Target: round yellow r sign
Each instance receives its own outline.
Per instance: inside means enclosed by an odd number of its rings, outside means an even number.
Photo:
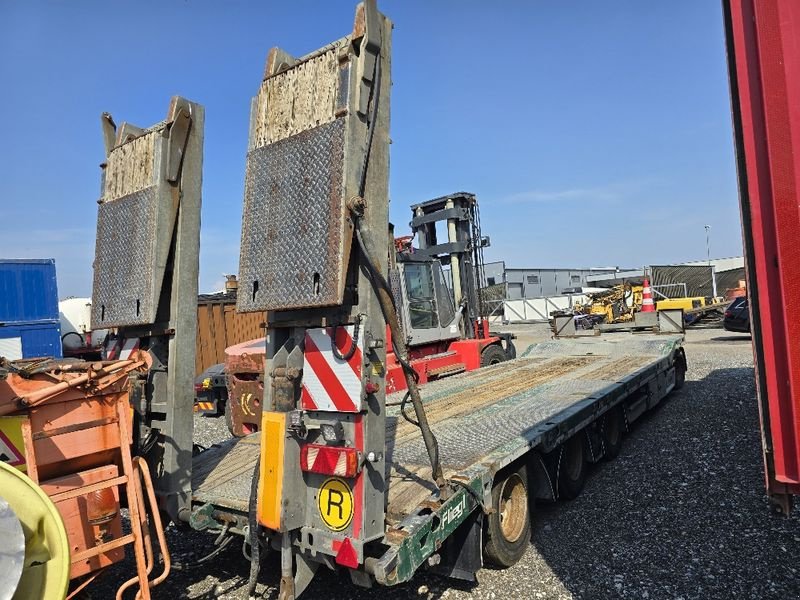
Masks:
[[[340,531],[348,527],[353,518],[353,494],[346,482],[337,478],[329,478],[320,486],[318,497],[318,507],[321,519],[327,527],[334,531]]]

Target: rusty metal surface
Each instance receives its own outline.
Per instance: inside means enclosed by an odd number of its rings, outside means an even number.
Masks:
[[[230,423],[233,430],[232,434],[236,436],[242,436],[259,429],[260,423],[264,390],[263,379],[265,352],[265,338],[255,340],[236,345],[226,349],[225,370],[228,386],[228,405],[226,410],[230,411]]]
[[[10,361],[0,360],[0,366],[3,370],[3,376],[0,380],[0,416],[26,411],[44,403],[74,401],[83,399],[90,400],[96,396],[114,393],[120,393],[126,389],[128,376],[132,371],[148,369],[150,362],[149,358],[144,352],[136,352],[129,360],[88,362],[79,360],[59,359],[45,359]],[[80,428],[86,426],[86,420],[73,424]],[[74,430],[76,427],[62,427],[64,433]],[[36,431],[34,438],[43,432]]]
[[[92,323],[100,328],[151,323],[155,321],[156,304],[154,300],[157,296],[155,286],[160,287],[160,281],[156,281],[155,272],[157,203],[159,198],[157,186],[152,186],[117,199],[100,205],[98,211],[92,306]]]
[[[236,309],[243,311],[294,309],[304,307],[335,305],[341,301],[340,295],[347,259],[342,256],[345,201],[342,182],[343,170],[345,119],[337,120],[251,151],[247,160],[247,167],[240,265],[240,288]]]

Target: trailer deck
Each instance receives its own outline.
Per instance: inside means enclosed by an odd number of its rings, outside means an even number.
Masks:
[[[555,340],[533,345],[520,358],[459,376],[430,383],[422,391],[429,422],[439,442],[442,465],[447,476],[475,467],[484,466],[495,472],[531,448],[543,444],[543,450],[549,450],[582,425],[588,411],[595,418],[653,377],[671,367],[671,353],[683,336],[622,334],[612,336]],[[387,418],[387,447],[390,476],[388,514],[391,522],[400,522],[434,491],[424,445],[418,428],[399,416],[399,409],[393,408]],[[387,403],[400,402],[402,393],[387,397]]]
[[[192,480],[193,502],[212,505],[220,512],[246,515],[248,511],[252,477],[260,448],[260,434],[257,432],[242,438],[232,438],[214,446],[195,457],[193,463]]]
[[[448,478],[461,474],[469,480],[479,471],[496,472],[535,446],[546,452],[657,377],[665,377],[672,366],[673,352],[682,342],[682,335],[634,334],[621,333],[595,337],[553,340],[533,345],[520,357],[514,360],[427,384],[421,391],[430,425],[439,442],[442,465]],[[387,396],[387,455],[388,495],[387,521],[389,526],[403,528],[419,514],[420,507],[437,491],[432,479],[426,452],[419,429],[401,417],[399,405],[403,392]],[[213,505],[218,512],[247,515],[252,475],[259,449],[259,435],[255,434],[244,438],[227,440],[195,457],[193,472],[194,503]]]

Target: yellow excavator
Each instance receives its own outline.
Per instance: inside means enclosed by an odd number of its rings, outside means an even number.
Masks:
[[[573,308],[574,315],[582,315],[587,318],[581,319],[590,327],[598,323],[621,323],[631,321],[635,312],[641,310],[643,289],[642,285],[632,285],[629,281],[603,291],[586,294],[589,299],[583,303],[576,303]]]

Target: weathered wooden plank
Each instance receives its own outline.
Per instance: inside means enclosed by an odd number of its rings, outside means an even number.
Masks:
[[[161,131],[153,131],[115,148],[109,155],[105,172],[105,187],[103,197],[104,201],[109,201],[120,198],[154,185],[155,181],[154,175],[155,145],[161,135]]]
[[[251,148],[258,148],[286,138],[311,128],[331,122],[335,119],[335,106],[339,72],[336,47],[321,54],[277,76],[270,78],[263,82],[257,96],[251,140]]]

